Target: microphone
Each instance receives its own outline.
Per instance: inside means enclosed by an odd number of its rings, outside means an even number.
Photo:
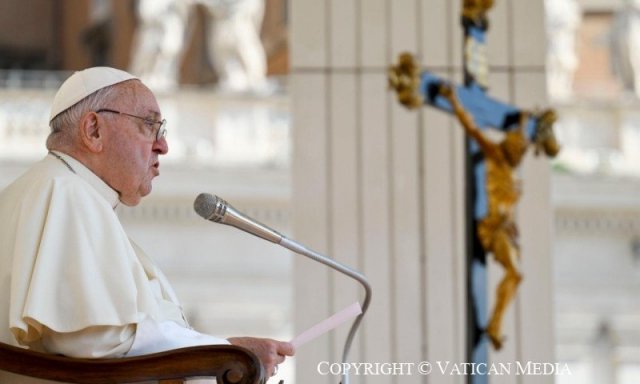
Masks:
[[[216,196],[210,194],[202,193],[194,200],[194,209],[201,217],[214,222],[230,225],[256,236],[277,244],[281,242],[283,236],[277,232],[258,222],[246,216],[235,209],[224,200]]]
[[[294,252],[321,263],[359,282],[365,290],[365,297],[361,305],[362,312],[354,321],[347,337],[343,351],[343,363],[347,363],[347,357],[355,334],[370,304],[372,293],[371,287],[365,276],[359,272],[317,252],[307,248],[259,222],[250,218],[238,211],[221,198],[207,193],[202,193],[194,200],[194,210],[204,219],[218,223],[229,225],[261,238],[282,246]],[[349,384],[348,370],[344,370],[342,384]]]

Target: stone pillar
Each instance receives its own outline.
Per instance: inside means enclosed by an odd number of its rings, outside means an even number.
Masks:
[[[460,2],[447,0],[297,0],[289,2],[291,15],[291,94],[293,117],[292,204],[295,238],[308,246],[362,271],[370,279],[375,297],[351,352],[350,362],[434,362],[434,370],[426,379],[414,369],[409,376],[351,376],[351,383],[466,383],[467,377],[440,373],[435,361],[466,363],[466,290],[463,139],[462,129],[449,116],[426,107],[416,112],[403,109],[387,89],[386,69],[402,50],[413,51],[427,68],[458,83],[462,78],[462,29],[459,23]],[[491,353],[491,361],[528,361],[553,362],[550,244],[552,235],[548,160],[527,158],[522,167],[525,191],[519,206],[524,280],[516,300],[505,316],[506,345],[500,353]],[[530,108],[546,105],[545,72],[544,1],[498,1],[489,15],[492,24],[489,32],[490,94],[521,106]],[[302,257],[295,259],[295,327],[298,332],[362,297],[358,284]],[[297,381],[307,383],[337,383],[341,378],[317,373],[320,361],[339,362],[348,326],[300,348],[296,360]],[[553,382],[553,378],[513,376],[490,378],[490,382],[510,383]],[[502,273],[490,259],[489,282],[490,304]]]

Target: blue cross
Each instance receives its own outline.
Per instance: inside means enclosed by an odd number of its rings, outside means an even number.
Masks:
[[[452,114],[453,109],[448,99],[440,94],[443,84],[454,88],[457,99],[467,113],[472,115],[476,127],[483,129],[490,127],[503,131],[507,131],[520,126],[520,116],[523,111],[513,105],[495,99],[486,94],[488,69],[485,54],[485,33],[489,25],[483,12],[466,17],[463,11],[463,24],[465,35],[465,85],[452,85],[429,71],[421,71],[413,60],[412,56],[406,53],[401,55],[397,66],[389,69],[389,83],[398,93],[399,101],[410,108],[416,108],[424,103]],[[467,339],[468,353],[468,361],[474,363],[488,363],[488,339],[482,336],[488,320],[486,256],[477,236],[477,224],[487,215],[488,207],[486,188],[486,169],[484,157],[477,142],[470,138],[467,142],[467,181],[470,185],[471,194],[467,198],[471,203],[468,209],[468,268],[468,297],[467,304],[470,315]],[[524,128],[524,135],[532,142],[540,146],[544,136],[552,136],[551,125],[555,119],[554,111],[546,111],[538,114],[531,114]],[[469,378],[471,384],[484,384],[488,382],[488,376],[476,375]],[[547,154],[553,156],[550,152],[545,148]]]

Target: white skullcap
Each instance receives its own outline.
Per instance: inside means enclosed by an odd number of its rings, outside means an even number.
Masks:
[[[93,93],[103,88],[125,81],[138,78],[124,71],[109,67],[93,67],[81,71],[77,71],[72,75],[61,85],[54,98],[51,109],[49,123],[59,114]]]

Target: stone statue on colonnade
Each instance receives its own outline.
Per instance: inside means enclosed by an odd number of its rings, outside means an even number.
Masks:
[[[625,90],[637,97],[640,96],[640,0],[626,0],[624,6],[615,13],[611,28],[610,37],[611,63],[613,73],[619,78]]]
[[[185,31],[192,1],[160,0],[139,0],[137,10],[139,20],[132,48],[132,58],[130,64],[130,72],[139,77],[152,88],[164,90],[176,88],[178,84],[180,63],[183,55],[185,43]]]
[[[582,20],[580,6],[576,0],[545,0],[547,43],[547,56],[546,60],[547,72],[547,89],[551,98],[557,100],[566,100],[571,98],[573,94],[573,77],[578,65],[578,57],[576,47],[576,33]]]
[[[188,22],[190,11],[195,5],[200,4],[206,8],[208,17],[207,30],[208,57],[218,76],[218,85],[221,90],[236,92],[241,91],[260,91],[266,88],[266,55],[260,39],[260,30],[264,13],[264,0],[139,0],[138,10],[139,22],[133,47],[130,71],[139,76],[152,87],[162,89],[173,89],[179,84],[179,70],[188,36]]]

